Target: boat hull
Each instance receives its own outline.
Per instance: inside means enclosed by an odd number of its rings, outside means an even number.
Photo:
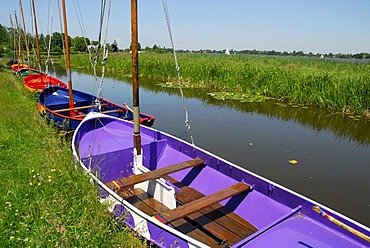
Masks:
[[[133,113],[126,107],[116,104],[105,99],[100,99],[98,104],[95,96],[81,91],[73,90],[74,105],[74,109],[69,108],[69,92],[67,88],[56,86],[49,86],[41,91],[38,97],[38,109],[40,114],[45,117],[47,121],[51,122],[66,131],[75,130],[79,124],[89,112],[102,112],[109,113],[109,115],[128,120],[133,122]],[[140,120],[143,125],[151,126],[154,123],[155,117],[142,113],[140,115]]]
[[[146,127],[141,127],[142,156],[132,156],[135,151],[133,141],[133,123],[101,114],[91,113],[83,120],[74,133],[72,144],[75,161],[99,184],[101,200],[111,203],[110,211],[127,225],[155,244],[164,247],[178,246],[183,247],[203,247],[221,245],[236,247],[342,247],[358,247],[369,246],[368,242],[337,225],[313,211],[313,207],[318,206],[345,225],[354,228],[360,233],[370,236],[370,229],[318,203],[210,153],[165,133]],[[195,217],[190,215],[169,224],[159,220],[157,214],[150,214],[150,210],[143,208],[130,198],[124,196],[108,186],[113,182],[119,183],[137,174],[160,170],[195,158],[200,158],[205,161],[201,169],[191,168],[175,172],[158,179],[135,184],[134,190],[143,190],[152,197],[168,208],[163,215],[165,220],[172,213],[171,209],[179,206],[178,196],[186,190],[194,190],[203,196],[211,196],[236,183],[242,182],[249,185],[252,190],[243,195],[238,195],[222,201],[213,212],[226,208],[234,214],[252,225],[253,232],[243,232],[228,227],[226,231],[232,231],[237,237],[227,236],[214,238],[216,231],[206,227],[211,225],[211,214],[207,213],[208,221],[199,223],[204,216]],[[190,220],[198,223],[192,228],[184,228],[190,222],[184,222],[180,226],[178,221]],[[195,235],[195,231],[201,230],[212,238]],[[215,220],[218,228],[221,219],[226,216],[219,216]],[[174,195],[165,192],[176,191]],[[191,214],[200,214],[203,210]],[[240,225],[235,222],[231,225]]]
[[[17,64],[19,63],[11,65],[11,69],[14,74],[18,73],[16,72],[24,68],[29,68],[29,66],[25,64]]]
[[[42,74],[38,73],[37,74],[35,73],[36,74],[31,74],[26,77],[23,79],[24,83],[24,86],[31,92],[40,92],[44,89],[50,86],[56,86],[64,88],[67,88],[67,85],[65,83],[58,79],[49,75]]]

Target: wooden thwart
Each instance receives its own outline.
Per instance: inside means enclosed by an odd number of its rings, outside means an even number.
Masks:
[[[232,230],[237,233],[240,237],[244,238],[259,230],[256,227],[238,215],[224,206],[220,202],[210,206],[199,211],[199,213],[205,216],[221,225],[225,227],[233,227]],[[176,192],[176,200],[182,205],[186,204],[194,200],[204,197],[204,194],[191,187],[190,187],[179,181],[170,176],[164,176],[163,178],[169,181],[181,190]],[[211,225],[201,223],[201,219],[197,217],[197,213],[193,214],[186,217],[193,220],[200,225],[217,236],[223,236],[218,233],[216,234],[217,229],[210,223]],[[224,238],[224,240],[230,240],[225,238]]]
[[[192,167],[201,165],[205,164],[203,160],[199,158],[197,158],[169,166],[152,171],[146,172],[140,174],[129,176],[131,177],[122,178],[118,180],[107,183],[106,184],[109,188],[114,189],[118,189],[129,186],[146,181],[159,178],[165,175],[173,173],[182,170]]]
[[[169,211],[156,216],[155,217],[161,221],[165,223],[169,223],[176,220],[201,210],[212,205],[228,198],[236,195],[249,189],[250,189],[250,186],[244,183],[240,182],[229,187],[219,191],[212,194],[198,199]]]
[[[60,109],[56,110],[53,110],[53,112],[57,113],[62,112],[74,110],[80,110],[85,109],[98,107],[98,105],[86,105],[88,106],[84,106],[69,108]],[[104,106],[103,104],[102,106]]]
[[[119,112],[121,112],[124,110],[120,109],[112,109],[114,110],[110,110],[98,112],[98,113],[107,114]],[[78,115],[74,116],[75,118],[84,117],[88,114],[80,114],[82,115]]]

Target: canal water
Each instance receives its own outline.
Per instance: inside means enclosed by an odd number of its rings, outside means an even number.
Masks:
[[[282,105],[272,101],[261,103],[244,103],[237,101],[223,101],[214,99],[201,90],[184,90],[186,106],[188,110],[192,136],[196,145],[238,165],[319,202],[369,227],[370,224],[370,121],[353,119],[312,106],[301,106],[292,104]],[[140,103],[141,111],[156,116],[154,128],[171,134],[185,140],[190,141],[188,132],[185,127],[185,116],[183,104],[178,89],[158,87],[157,82],[142,80],[140,84]],[[120,104],[125,103],[132,107],[132,87],[130,79],[108,77],[104,79],[103,94],[104,98]],[[97,90],[97,84],[92,76],[84,73],[73,72],[72,76],[74,89],[96,94]],[[57,72],[55,76],[67,82],[65,72]],[[291,164],[289,160],[296,160],[298,164]]]

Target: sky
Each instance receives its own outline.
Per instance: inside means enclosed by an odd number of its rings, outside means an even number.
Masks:
[[[318,53],[353,53],[370,52],[370,0],[167,0],[167,4],[172,35],[175,49],[183,49],[196,50],[204,49],[217,50],[231,49],[238,50],[253,50],[298,51]],[[142,47],[157,45],[163,47],[171,47],[162,0],[138,0],[138,7],[139,41]],[[68,23],[68,29],[70,37],[85,36],[92,40],[98,40],[100,25],[100,11],[101,0],[66,0]],[[128,48],[131,42],[130,13],[130,0],[111,0],[110,16],[106,41],[111,45],[115,39],[120,49]],[[35,0],[36,8],[38,29],[39,33],[61,32],[59,9],[57,0]],[[18,0],[0,0],[0,24],[10,27],[10,14],[15,23],[14,10],[17,14],[18,22],[22,22]],[[30,33],[34,33],[31,11],[31,0],[21,0],[25,16],[26,30]],[[103,38],[105,30],[105,24],[103,30]]]

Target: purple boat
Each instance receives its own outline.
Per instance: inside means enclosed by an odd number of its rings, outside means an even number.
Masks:
[[[134,123],[117,118],[92,112],[83,120],[74,133],[72,144],[74,156],[77,162],[96,182],[100,191],[101,200],[109,204],[111,212],[125,224],[153,243],[161,247],[348,247],[369,247],[370,229],[318,203],[193,145],[170,135],[141,125],[141,154],[137,154],[134,142]]]
[[[316,202],[187,142],[165,133],[139,124],[138,77],[137,0],[132,0],[132,57],[133,105],[134,123],[100,113],[90,112],[77,127],[72,140],[73,154],[76,162],[96,183],[102,201],[108,205],[111,212],[120,221],[154,244],[160,247],[300,247],[368,247],[370,243],[370,229]]]

